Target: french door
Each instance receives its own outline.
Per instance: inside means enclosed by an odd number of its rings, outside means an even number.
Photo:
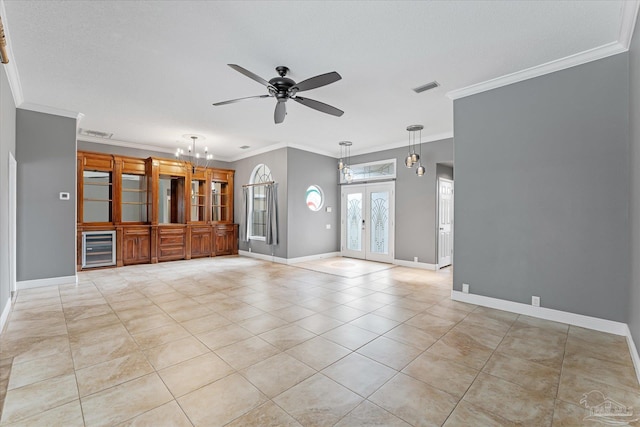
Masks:
[[[393,262],[394,256],[394,217],[395,182],[385,183],[342,186],[341,199],[341,248],[342,256],[389,263]]]

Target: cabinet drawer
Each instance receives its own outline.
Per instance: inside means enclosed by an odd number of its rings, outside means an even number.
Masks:
[[[160,236],[160,246],[169,246],[184,245],[185,241],[183,234],[182,236]]]
[[[150,230],[147,228],[139,228],[131,229],[126,228],[122,230],[125,236],[149,236]]]
[[[192,234],[202,234],[209,233],[211,232],[211,228],[209,227],[192,227]]]

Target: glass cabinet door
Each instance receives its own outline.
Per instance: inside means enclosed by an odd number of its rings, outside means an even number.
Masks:
[[[206,200],[205,187],[206,181],[202,180],[192,180],[191,185],[191,221],[196,222],[201,221],[205,221],[205,204]]]
[[[228,200],[229,200],[228,189],[228,184],[224,182],[220,182],[212,181],[211,186],[212,214],[211,219],[215,222],[225,222],[230,221],[230,216]]]
[[[112,222],[112,176],[111,172],[85,170],[83,173],[83,222]]]
[[[148,214],[147,178],[143,175],[125,174],[123,172],[122,176],[121,219],[122,222],[147,222]]]

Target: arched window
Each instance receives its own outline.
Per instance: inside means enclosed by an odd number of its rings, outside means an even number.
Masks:
[[[266,189],[264,185],[255,185],[250,187],[251,191],[250,198],[251,205],[249,210],[251,217],[249,224],[249,233],[250,239],[259,240],[265,240],[266,232],[266,213],[267,209],[266,200]],[[258,184],[273,181],[270,169],[264,164],[260,164],[254,168],[251,175],[250,184]]]

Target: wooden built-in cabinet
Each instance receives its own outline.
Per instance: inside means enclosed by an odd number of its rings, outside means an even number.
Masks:
[[[89,231],[116,231],[116,266],[159,262],[209,256],[238,254],[238,226],[233,223],[233,194],[234,170],[211,168],[193,169],[189,162],[151,157],[146,159],[78,151],[77,156],[77,181],[78,243],[82,242],[83,233]],[[82,245],[78,244],[78,270],[82,269]]]
[[[237,252],[238,230],[237,225],[232,224],[228,225],[218,225],[214,227],[215,241],[215,255],[229,255]]]
[[[151,262],[150,251],[151,246],[150,229],[147,227],[123,227],[122,250],[122,259],[123,265],[147,263]]]

